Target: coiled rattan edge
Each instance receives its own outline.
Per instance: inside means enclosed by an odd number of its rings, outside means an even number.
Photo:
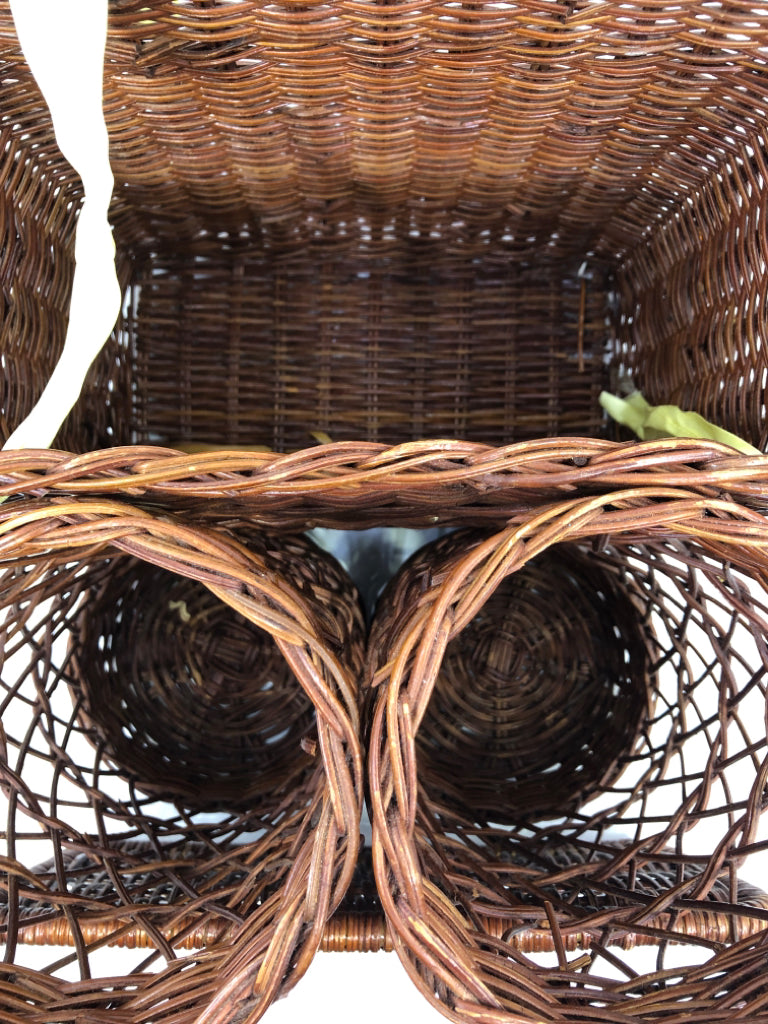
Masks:
[[[696,938],[714,944],[738,942],[763,932],[768,926],[768,893],[752,899],[748,914],[736,916],[714,911],[691,910],[678,915],[671,929],[670,914],[661,915],[646,932],[629,930],[615,938],[610,943],[627,950],[640,946],[653,946],[659,943],[659,930],[666,930],[665,940],[674,943]],[[320,948],[324,952],[391,952],[394,948],[392,935],[384,915],[375,913],[343,913],[336,915],[326,924]],[[509,922],[488,918],[485,923],[489,937],[504,940],[525,953],[552,953],[561,948],[568,952],[587,949],[594,943],[604,943],[604,937],[597,931],[571,931],[555,935],[551,926],[543,920],[540,925],[510,930]],[[115,919],[103,918],[89,920],[81,918],[77,925],[86,943],[129,949],[153,948],[150,933],[139,927],[121,927]],[[225,939],[230,924],[209,922],[195,927],[187,917],[164,931],[175,948],[187,951],[203,949]],[[21,925],[17,939],[22,944],[40,946],[73,946],[74,942],[71,926],[65,919]]]

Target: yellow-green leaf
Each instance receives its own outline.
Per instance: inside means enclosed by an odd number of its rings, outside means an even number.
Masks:
[[[696,438],[711,440],[728,445],[744,454],[762,454],[758,449],[736,435],[710,422],[696,412],[685,411],[674,405],[651,406],[637,390],[624,399],[604,391],[599,398],[600,403],[613,419],[629,428],[643,440],[649,440],[667,437]]]

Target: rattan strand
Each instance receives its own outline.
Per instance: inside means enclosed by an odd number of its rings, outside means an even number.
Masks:
[[[389,590],[370,646],[369,779],[376,881],[396,949],[421,992],[453,1020],[511,1021],[572,1020],[617,1024],[641,1021],[688,1022],[693,1007],[708,1021],[763,1020],[764,899],[739,884],[737,872],[748,854],[762,848],[757,833],[768,752],[765,730],[765,634],[768,582],[765,517],[733,502],[646,487],[572,499],[522,514],[497,533],[482,532],[455,552],[426,551]],[[472,631],[492,596],[511,578],[509,617],[530,615],[526,582],[544,557],[551,582],[535,586],[552,604],[551,628],[567,610],[570,593],[553,595],[551,563],[578,545],[592,573],[607,573],[635,607],[650,659],[652,697],[638,731],[612,768],[608,749],[604,787],[596,799],[558,813],[514,787],[523,770],[509,751],[516,777],[500,762],[496,805],[470,734],[452,729],[442,693],[462,630]],[[620,955],[622,936],[636,928],[659,941],[658,976],[635,971]],[[521,954],[510,940],[516,929],[535,927],[544,917],[555,945],[555,967]],[[677,928],[683,914],[709,908],[733,926],[712,940]],[[542,689],[528,699],[547,705],[564,674],[556,666],[553,683],[526,670],[506,683],[512,691],[538,680]],[[493,689],[486,689],[485,730],[504,723],[504,702],[495,718]],[[671,939],[684,943],[703,967],[683,966],[672,955]],[[587,942],[586,954],[568,959],[577,935]],[[616,627],[627,650],[630,642],[618,605]],[[593,587],[587,587],[580,616],[597,600]],[[567,668],[569,651],[579,658],[579,647],[566,643],[559,657]],[[527,752],[534,772],[542,772],[542,754]],[[523,630],[505,642],[525,646],[530,640]],[[546,760],[548,716],[540,723]],[[508,924],[504,934],[489,924],[500,917]],[[580,750],[580,764],[589,765],[590,747]],[[446,757],[436,759],[435,748],[442,743]]]
[[[750,907],[750,916],[722,914],[705,910],[676,914],[673,929],[665,941],[675,944],[702,940],[720,945],[760,935],[768,919],[768,898],[761,890],[745,887],[739,892],[740,900]],[[384,915],[345,914],[333,916],[324,929],[319,949],[324,952],[393,952],[394,944]],[[88,946],[95,948],[103,946],[131,949],[155,948],[154,941],[147,931],[135,928],[119,930],[113,920],[91,923],[80,918],[78,928]],[[550,953],[557,950],[551,927],[511,929],[504,920],[486,918],[483,923],[488,935],[507,941],[512,948],[528,953]],[[163,934],[176,950],[191,951],[205,949],[220,942],[227,934],[227,927],[213,924],[195,927],[192,921],[182,919],[177,926],[183,938],[178,941],[170,931]],[[72,928],[65,920],[23,926],[17,935],[20,943],[47,947],[53,945],[74,946]],[[614,944],[625,951],[645,945],[657,946],[670,921],[668,915],[650,926],[648,933],[627,931]],[[590,948],[602,938],[600,929],[569,933],[562,937],[562,947],[567,953]]]
[[[25,1021],[64,1019],[81,1003],[95,1019],[113,1010],[124,1020],[169,1022],[258,1020],[273,1000],[300,979],[321,942],[323,929],[348,888],[356,863],[362,795],[362,767],[355,691],[364,641],[362,609],[356,591],[339,566],[303,539],[277,538],[235,520],[214,530],[116,502],[39,498],[0,506],[0,599],[3,609],[3,777],[8,855],[4,862],[4,934],[12,957],[31,903],[76,944],[72,955],[51,962],[79,964],[79,984],[23,971],[0,985],[0,1006],[5,1015],[14,999],[32,998]],[[243,782],[242,721],[226,724],[227,698],[216,692],[216,654],[227,640],[223,625],[269,635],[293,673],[297,722],[289,731],[290,752],[279,744],[287,710],[262,701],[248,708],[247,746],[264,742],[276,754],[266,782]],[[218,720],[210,722],[207,784],[186,769],[190,753],[182,731],[197,709],[184,707],[180,651],[190,654],[185,670],[194,677],[195,642],[203,641],[204,626],[196,617],[203,608],[213,615],[216,645],[196,694]],[[131,595],[149,608],[159,599],[176,635],[135,654],[147,688],[135,692],[121,674],[143,610],[131,606]],[[100,977],[93,956],[110,940],[103,927],[111,917],[113,939],[144,931],[153,945],[137,971],[119,979]],[[180,938],[224,921],[225,939],[190,957],[178,954],[163,930]],[[99,686],[109,686],[133,725],[133,744],[121,745],[124,720],[112,721],[100,701]],[[96,863],[105,880],[101,888],[77,894],[77,880]],[[37,878],[28,866],[44,851],[53,857],[48,874]],[[112,607],[117,628],[107,629],[112,586],[120,580],[124,599]],[[133,713],[151,696],[158,698],[157,721]],[[266,682],[287,690],[286,672],[277,664]],[[162,669],[170,665],[177,673],[169,692],[161,686]],[[167,601],[185,600],[189,623]],[[171,574],[184,578],[181,588],[164,589]],[[100,651],[101,662],[79,657],[91,648]],[[101,921],[95,933],[88,928],[94,911]],[[233,778],[242,782],[242,793],[233,796]]]
[[[695,910],[678,911],[671,929],[672,915],[662,914],[650,921],[645,931],[629,929],[615,936],[613,944],[626,951],[640,946],[659,944],[661,934],[666,933],[666,941],[676,944],[691,940],[723,945],[736,940],[740,941],[763,932],[768,921],[768,895],[757,888],[742,884],[739,888],[739,902],[749,908],[749,914],[733,915],[702,906]],[[338,912],[325,924],[319,949],[325,952],[392,952],[394,946],[387,920],[382,913]],[[77,931],[89,948],[114,947],[129,949],[156,948],[156,934],[104,914],[93,920],[82,914],[77,917]],[[171,927],[158,926],[166,941],[178,951],[194,951],[214,946],[230,936],[232,925],[225,921],[208,920],[204,925],[189,917],[182,917]],[[482,925],[489,935],[507,941],[513,948],[529,954],[554,952],[557,947],[553,929],[543,918],[540,925],[510,928],[508,921],[486,917]],[[41,946],[74,946],[73,926],[64,919],[23,922],[17,933],[19,943]],[[589,931],[568,933],[560,937],[565,951],[572,952],[589,948],[603,939],[599,928]],[[644,865],[645,883],[657,889],[673,881],[668,864],[661,863]],[[712,908],[728,899],[728,879],[725,875],[710,897]],[[100,894],[110,885],[103,873],[98,880]],[[152,899],[158,899],[161,889],[152,893]]]
[[[324,952],[391,952],[393,948],[384,917],[354,914],[333,917],[325,926],[319,949]],[[80,919],[77,925],[87,946],[95,948],[102,945],[130,949],[155,948],[151,936],[141,929],[118,930],[114,921],[108,920],[104,923],[91,923]],[[228,928],[210,923],[199,927],[189,920],[181,920],[178,926],[184,938],[177,942],[172,935],[166,933],[166,938],[178,950],[191,951],[205,949],[220,942],[226,935]],[[25,926],[19,930],[18,942],[46,947],[51,945],[70,946],[74,944],[72,930],[68,922],[61,920]]]
[[[77,934],[82,936],[89,948],[116,947],[130,950],[156,948],[158,931],[176,951],[202,950],[232,938],[233,924],[224,914],[211,913],[202,924],[199,916],[176,914],[172,923],[164,924],[159,917],[155,932],[133,924],[130,912],[110,913],[108,900],[114,893],[114,883],[109,871],[100,869],[93,856],[63,852],[63,860],[69,892],[77,901]],[[325,924],[320,947],[324,951],[392,951],[391,939],[377,898],[369,847],[362,847],[353,878],[332,918]],[[55,915],[54,907],[39,896],[19,899],[18,908],[19,926],[17,936],[19,943],[42,946],[75,944],[72,922]],[[143,913],[169,914],[157,909],[175,905],[180,900],[178,886],[158,873],[147,872],[144,890],[140,897]],[[112,850],[146,862],[152,859],[153,851],[149,843],[117,839]],[[39,887],[51,888],[57,871],[54,860],[34,867],[33,873]],[[243,883],[248,878],[245,870],[236,868],[217,881],[221,888]],[[205,850],[188,842],[181,853],[202,856]],[[7,923],[8,903],[0,897],[0,920],[4,929]],[[92,909],[98,902],[103,907],[97,914]]]

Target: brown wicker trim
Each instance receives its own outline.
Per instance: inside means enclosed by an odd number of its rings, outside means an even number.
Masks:
[[[673,924],[671,915],[666,914],[651,922],[646,930],[614,930],[614,944],[627,951],[640,946],[654,946],[662,942],[680,943],[692,938],[717,945],[742,941],[763,934],[768,922],[768,896],[756,891],[750,902],[750,914],[737,914],[699,909],[675,915]],[[382,915],[348,913],[334,916],[325,926],[319,949],[324,952],[391,952],[395,948],[386,917]],[[550,953],[562,949],[568,953],[588,949],[604,940],[600,930],[562,932],[548,925],[511,929],[502,919],[485,919],[483,925],[488,935],[506,941],[514,948],[526,953]],[[131,949],[154,947],[153,937],[145,930],[138,928],[117,929],[115,920],[95,921],[79,918],[78,927],[89,949],[103,946]],[[161,929],[167,940],[177,949],[189,951],[209,948],[226,938],[231,926],[211,922],[198,926],[183,918],[174,929]],[[21,944],[74,946],[71,927],[65,920],[24,925],[19,929],[18,940]]]
[[[726,494],[755,507],[768,506],[768,459],[735,455],[730,448],[710,442],[679,439],[623,444],[597,439],[554,438],[500,448],[460,441],[427,440],[391,447],[374,444],[334,443],[291,453],[224,451],[191,456],[157,448],[139,447],[108,449],[79,456],[57,451],[0,452],[0,495],[58,493],[156,499],[193,511],[204,520],[208,502],[216,498],[213,519],[246,509],[256,522],[278,528],[303,529],[314,526],[397,525],[429,526],[503,522],[510,514],[537,503],[554,501],[570,494],[598,493],[622,487],[682,488],[704,499]]]

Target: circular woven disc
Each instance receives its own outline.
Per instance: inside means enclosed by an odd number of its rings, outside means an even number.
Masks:
[[[621,756],[632,750],[649,703],[648,655],[639,611],[617,573],[610,572],[577,547],[565,545],[549,550],[503,581],[471,623],[448,645],[418,738],[422,778],[432,798],[446,797],[457,813],[502,823],[556,816],[577,806],[603,786],[621,768]],[[441,558],[440,544],[423,558]]]
[[[106,755],[144,791],[196,805],[252,805],[258,798],[285,786],[310,760],[300,745],[314,726],[314,707],[268,634],[221,602],[199,582],[178,576],[156,566],[130,559],[110,563],[105,586],[90,594],[80,618],[81,631],[74,650],[76,668],[74,690],[82,702],[82,715]]]

